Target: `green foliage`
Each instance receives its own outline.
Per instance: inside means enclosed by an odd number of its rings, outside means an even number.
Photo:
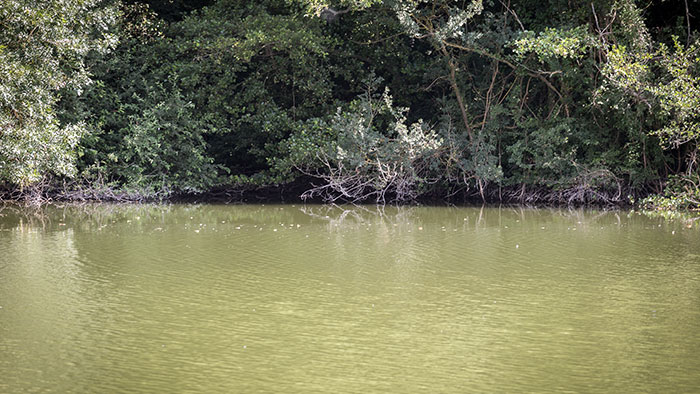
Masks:
[[[547,28],[538,34],[530,31],[523,32],[522,37],[518,39],[513,43],[515,53],[522,57],[527,54],[532,53],[536,54],[541,62],[545,62],[547,59],[559,57],[573,59],[579,59],[589,52],[591,47],[596,45],[596,42],[588,31],[587,26],[579,26],[572,29],[565,29]]]
[[[677,166],[682,169],[685,164],[685,176],[670,176],[663,196],[653,196],[644,201],[645,205],[673,209],[692,206],[697,199],[686,185],[694,184],[693,177],[698,176],[695,162],[700,134],[700,59],[698,42],[684,46],[677,37],[672,36],[673,51],[663,42],[654,43],[639,10],[633,3],[619,1],[612,10],[618,12],[625,25],[618,29],[617,34],[620,44],[612,45],[604,51],[607,60],[602,71],[607,81],[598,91],[599,97],[614,97],[616,90],[624,95],[614,100],[613,108],[623,117],[629,117],[629,109],[635,106],[643,109],[634,111],[639,119],[636,127],[645,131],[647,135],[659,137],[658,142],[666,150],[676,149],[678,157],[687,156]],[[661,151],[652,156],[658,164],[667,165]],[[646,144],[646,135],[639,139]]]
[[[663,142],[676,147],[689,142],[700,143],[700,40],[687,48],[683,47],[679,42],[677,37],[673,37],[675,51],[671,53],[665,45],[661,44],[657,55],[660,59],[659,65],[663,71],[660,81],[648,90],[657,98],[662,112],[669,120],[658,132]]]
[[[658,49],[654,50],[650,42],[649,34],[644,25],[638,10],[630,2],[624,2],[617,7],[621,9],[622,19],[630,23],[622,32],[620,40],[629,42],[629,48],[624,45],[612,45],[606,53],[607,59],[603,72],[608,82],[653,110],[651,116],[660,117],[661,128],[652,132],[661,137],[663,144],[677,148],[686,143],[696,143],[700,134],[700,59],[700,46],[697,42],[684,48],[677,37],[672,37],[674,51],[672,51],[663,43],[658,43]]]
[[[619,196],[624,186],[625,194],[642,195],[666,183],[667,198],[681,198],[680,206],[690,206],[694,194],[685,187],[695,182],[700,131],[700,45],[682,23],[669,26],[631,0],[520,2],[421,0],[271,0],[255,1],[223,0],[131,0],[109,6],[93,0],[58,0],[40,8],[29,1],[10,0],[0,5],[0,180],[26,187],[50,173],[68,176],[80,174],[90,181],[107,180],[110,186],[159,193],[198,191],[243,184],[252,186],[279,185],[313,175],[318,186],[308,194],[350,200],[405,201],[427,194],[441,196],[464,192],[495,196],[492,190],[538,188],[567,201],[606,201],[605,194]],[[376,94],[379,79],[387,91]],[[684,174],[681,181],[667,176]]]
[[[217,168],[207,155],[203,132],[205,128],[199,120],[194,117],[192,103],[185,101],[177,90],[166,97],[148,97],[137,101],[136,105],[143,106],[142,101],[149,101],[149,106],[139,113],[123,114],[126,122],[125,129],[117,131],[120,139],[118,144],[109,145],[105,139],[109,137],[100,133],[92,134],[84,143],[84,148],[91,151],[90,165],[85,168],[86,173],[96,173],[111,180],[120,180],[123,184],[152,192],[158,192],[171,190],[186,191],[203,191],[215,184],[217,179]]]
[[[615,86],[642,100],[645,99],[641,96],[644,92],[644,84],[649,78],[650,68],[649,63],[653,56],[649,52],[635,53],[629,52],[625,46],[617,45],[613,45],[607,54],[608,61],[605,65],[604,74]]]
[[[71,90],[79,94],[90,82],[89,74],[83,60],[92,51],[106,51],[114,44],[114,38],[108,31],[116,16],[115,8],[101,6],[100,1],[92,0],[59,0],[46,3],[24,0],[6,0],[0,6],[0,104],[0,181],[22,186],[26,186],[38,181],[48,174],[71,175],[75,174],[74,151],[80,137],[87,132],[83,123],[62,124],[57,117],[56,106],[61,90]]]
[[[344,0],[332,2],[327,0],[286,0],[292,3],[299,1],[305,5],[310,14],[320,16],[323,11],[333,5],[339,4],[347,9],[361,10],[370,7],[375,4],[381,4],[384,0]]]
[[[320,179],[325,183],[305,193],[309,198],[318,195],[330,202],[339,198],[356,202],[374,198],[377,202],[414,200],[420,193],[422,186],[438,176],[437,152],[442,146],[442,139],[424,122],[420,120],[408,126],[406,115],[408,108],[395,107],[387,88],[381,96],[373,92],[379,80],[369,80],[366,92],[350,104],[347,111],[338,110],[329,121],[315,120],[308,122],[302,132],[291,137],[288,142],[289,150],[288,160],[279,164],[291,165],[309,175]]]
[[[302,119],[323,109],[328,98],[328,72],[321,65],[326,55],[324,47],[329,41],[320,34],[320,21],[297,16],[282,2],[255,4],[221,1],[168,26],[158,22],[148,8],[129,6],[120,27],[123,40],[115,56],[94,59],[94,74],[100,80],[79,103],[84,117],[95,120],[93,134],[83,139],[82,170],[93,174],[99,169],[100,176],[120,185],[167,190],[206,190],[215,184],[271,178],[253,174],[267,168],[267,160],[275,151],[277,142],[291,132],[297,117]],[[66,106],[75,106],[71,100],[64,100]]]
[[[102,179],[118,188],[125,187],[152,193],[206,190],[218,182],[218,169],[208,152],[204,136],[209,130],[209,126],[195,114],[193,103],[178,89],[178,75],[174,73],[166,74],[159,64],[167,56],[165,39],[153,15],[146,10],[129,8],[123,15],[150,23],[135,25],[131,19],[123,19],[119,29],[124,41],[109,57],[96,56],[93,60],[93,71],[97,80],[82,97],[65,96],[62,105],[67,119],[71,116],[89,119],[92,132],[81,139],[79,166],[82,175],[89,180]]]
[[[326,48],[333,42],[322,34],[321,20],[301,17],[299,7],[282,2],[271,1],[254,4],[222,1],[171,26],[169,44],[176,48],[175,58],[168,71],[180,74],[179,86],[194,104],[197,115],[206,121],[212,132],[207,138],[211,146],[211,155],[234,174],[250,175],[268,169],[268,158],[274,155],[277,143],[292,132],[295,122],[325,113],[332,102],[330,95],[332,86]]]
[[[531,120],[522,126],[528,131],[526,135],[507,147],[511,162],[520,175],[517,180],[532,184],[547,185],[551,187],[564,186],[576,175],[577,144],[570,143],[575,134],[571,123],[563,119],[555,119],[544,124]]]
[[[663,195],[651,195],[642,200],[640,204],[644,209],[670,211],[693,209],[700,209],[700,175],[696,174],[686,174],[674,175],[669,178]]]
[[[398,19],[405,28],[407,33],[417,37],[423,37],[427,31],[430,39],[440,46],[445,40],[465,36],[465,28],[472,19],[484,10],[483,0],[473,0],[465,5],[459,5],[452,1],[400,0],[393,5]]]

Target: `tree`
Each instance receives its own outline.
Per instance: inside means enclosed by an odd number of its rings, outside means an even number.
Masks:
[[[89,74],[84,62],[86,55],[92,51],[106,51],[113,46],[116,40],[109,30],[117,15],[114,7],[102,5],[102,0],[58,0],[47,2],[28,0],[5,0],[0,6],[0,181],[25,187],[40,180],[49,173],[60,175],[71,175],[75,173],[75,148],[80,138],[86,131],[84,123],[62,124],[57,117],[56,104],[60,98],[62,90],[73,90],[79,93],[90,83]]]

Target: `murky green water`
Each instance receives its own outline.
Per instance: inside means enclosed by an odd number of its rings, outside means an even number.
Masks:
[[[602,392],[698,392],[700,388],[700,231],[682,221],[672,222],[621,212],[452,208],[347,208],[287,206],[95,206],[22,211],[6,206],[0,216],[0,392]]]

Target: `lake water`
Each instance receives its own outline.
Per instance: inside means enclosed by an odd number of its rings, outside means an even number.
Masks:
[[[0,210],[0,393],[39,392],[525,392],[698,392],[700,388],[700,230],[691,222],[648,218],[637,213],[510,208],[269,206],[205,205],[139,206],[98,205],[21,210],[7,205]]]

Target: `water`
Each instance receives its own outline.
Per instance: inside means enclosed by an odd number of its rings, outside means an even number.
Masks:
[[[658,220],[626,212],[472,208],[273,206],[110,206],[52,207],[36,211],[3,207],[0,218],[0,392],[547,392],[697,392],[700,387],[700,230],[691,222]]]

